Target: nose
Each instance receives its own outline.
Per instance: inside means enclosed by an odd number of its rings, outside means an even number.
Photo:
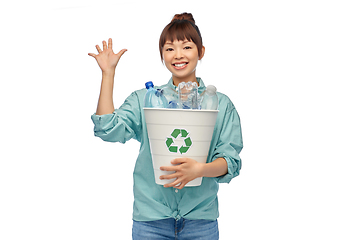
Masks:
[[[175,59],[177,59],[178,60],[183,58],[183,54],[181,50],[177,50],[175,53]]]

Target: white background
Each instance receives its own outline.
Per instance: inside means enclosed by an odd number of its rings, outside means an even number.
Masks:
[[[186,11],[193,14],[203,36],[206,53],[197,70],[197,76],[202,77],[206,84],[213,84],[232,99],[241,117],[244,145],[241,155],[243,166],[240,175],[229,184],[221,184],[219,193],[220,211],[219,225],[221,239],[244,239],[249,240],[272,239],[360,239],[359,148],[360,58],[359,7],[355,1],[306,1],[156,1],[110,1],[68,0],[64,1],[14,1],[1,6],[0,96],[1,109],[0,216],[0,239],[47,239],[131,239],[132,213],[132,173],[139,146],[133,139],[126,144],[104,142],[93,136],[93,124],[89,116],[95,112],[101,79],[101,72],[95,60],[86,53],[96,52],[95,45],[112,36],[115,50],[128,49],[120,61],[115,80],[114,101],[117,108],[131,92],[144,87],[144,83],[149,80],[162,85],[168,81],[170,74],[161,62],[158,50],[158,40],[162,30],[174,14]]]

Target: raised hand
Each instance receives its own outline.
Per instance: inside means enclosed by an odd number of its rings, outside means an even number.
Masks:
[[[108,72],[115,71],[115,69],[121,57],[127,50],[128,49],[122,49],[119,53],[115,54],[113,51],[112,46],[112,40],[110,37],[107,45],[106,41],[101,42],[103,43],[103,49],[102,51],[98,44],[96,47],[98,53],[97,55],[93,53],[89,53],[88,55],[94,57],[96,60],[99,66],[103,72]]]

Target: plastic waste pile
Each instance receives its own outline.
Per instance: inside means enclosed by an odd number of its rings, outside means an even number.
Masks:
[[[182,109],[205,110],[218,110],[218,98],[216,92],[217,91],[216,87],[212,85],[208,85],[205,91],[199,96],[198,90],[198,86],[196,82],[182,82],[178,85],[177,90],[175,90],[167,86],[161,89],[155,89],[153,84],[154,83],[150,81],[145,84],[147,91],[144,101],[144,106],[148,108],[163,108]]]

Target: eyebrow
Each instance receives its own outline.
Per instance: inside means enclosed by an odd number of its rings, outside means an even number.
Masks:
[[[165,43],[164,45],[173,45],[173,42],[168,41],[166,42]],[[182,44],[185,44],[190,42],[192,41],[184,40]]]

